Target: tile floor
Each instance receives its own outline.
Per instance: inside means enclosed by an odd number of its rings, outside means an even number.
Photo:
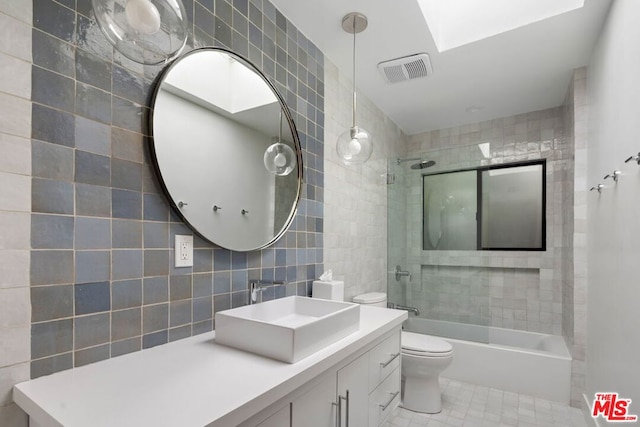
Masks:
[[[476,427],[514,426],[523,427],[587,427],[582,412],[578,409],[546,400],[476,385],[441,378],[440,381],[443,392],[443,409],[441,413],[432,415],[416,413],[402,408],[397,408],[384,425],[384,427],[446,427],[453,426]]]

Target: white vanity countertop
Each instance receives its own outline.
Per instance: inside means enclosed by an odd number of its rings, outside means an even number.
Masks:
[[[33,418],[39,427],[160,426],[198,427],[207,426],[234,426],[277,401],[342,360],[401,324],[407,317],[408,312],[362,306],[359,331],[292,365],[216,344],[212,332],[47,376],[19,384],[14,387],[14,401]]]

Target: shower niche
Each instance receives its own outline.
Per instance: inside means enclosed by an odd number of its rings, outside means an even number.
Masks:
[[[546,250],[545,188],[546,162],[542,160],[533,162],[505,164],[488,167],[423,174],[422,183],[423,213],[422,218],[422,250],[511,250],[542,251]]]

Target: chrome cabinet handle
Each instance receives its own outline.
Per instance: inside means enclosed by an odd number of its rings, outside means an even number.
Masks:
[[[346,397],[338,395],[337,403],[332,402],[332,406],[337,406],[337,412],[336,416],[337,422],[336,427],[342,427],[342,401],[345,400],[346,404],[346,427],[350,426],[349,425],[349,392],[347,389],[346,393]]]
[[[399,393],[399,391],[394,392],[396,393],[390,393],[391,397],[390,398],[386,404],[379,404],[379,408],[380,407],[382,411],[385,411],[387,408],[398,395]]]
[[[397,358],[400,354],[400,352],[397,353],[390,356],[392,357],[387,361],[385,362],[380,362],[380,366],[383,368],[385,368]]]

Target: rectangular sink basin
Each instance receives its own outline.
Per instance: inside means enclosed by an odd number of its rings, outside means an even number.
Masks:
[[[360,308],[358,304],[296,296],[284,298],[222,311],[215,314],[215,330],[217,343],[289,363],[294,363],[343,338],[359,330]]]

